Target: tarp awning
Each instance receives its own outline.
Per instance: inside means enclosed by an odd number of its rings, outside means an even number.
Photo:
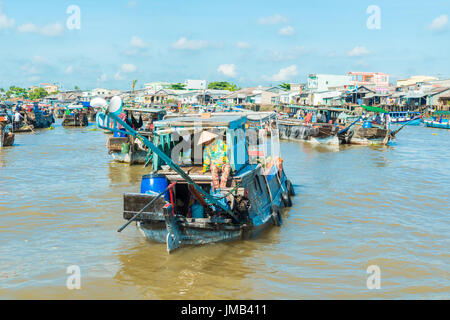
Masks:
[[[361,105],[361,107],[365,109],[366,111],[373,112],[383,113],[387,113],[389,112],[381,108],[377,107]]]
[[[433,112],[434,115],[450,115],[450,111],[442,110],[437,111]]]

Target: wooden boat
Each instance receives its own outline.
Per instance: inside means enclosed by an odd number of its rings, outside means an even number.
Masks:
[[[62,126],[69,127],[79,127],[88,126],[89,123],[87,114],[82,105],[72,105],[66,107],[66,111],[63,117]],[[70,113],[67,113],[69,109]]]
[[[131,221],[136,221],[138,228],[147,239],[166,244],[169,253],[178,248],[188,245],[196,245],[251,238],[257,236],[265,228],[274,225],[279,227],[282,223],[280,208],[292,206],[291,197],[295,194],[292,185],[287,178],[280,162],[264,169],[260,164],[249,164],[245,134],[241,138],[241,132],[245,133],[247,120],[245,116],[224,116],[205,119],[198,117],[186,117],[164,120],[155,123],[155,134],[153,143],[141,136],[113,113],[108,116],[125,127],[128,133],[139,138],[153,152],[152,163],[152,174],[143,177],[140,193],[124,194],[124,218],[129,221],[119,231],[123,230]],[[201,164],[186,164],[180,166],[168,156],[173,155],[176,149],[174,138],[186,135],[193,138],[185,140],[191,151],[196,149],[199,134],[196,130],[200,124],[203,130],[219,129],[224,131],[228,141],[231,141],[230,156],[232,171],[226,188],[217,193],[211,192],[211,174],[201,174]],[[107,129],[105,116],[101,116],[103,125],[98,122],[99,127]],[[158,182],[165,182],[157,188]],[[152,186],[150,190],[144,186]]]
[[[450,129],[450,121],[447,119],[443,119],[439,121],[430,119],[426,119],[425,121],[424,119],[424,125],[427,127],[443,129]]]
[[[318,144],[339,145],[339,139],[337,136],[340,128],[333,124],[323,123],[305,124],[303,120],[291,119],[287,119],[285,120],[279,120],[278,123],[280,135],[280,139],[285,140],[298,140]]]
[[[89,123],[90,122],[95,122],[96,120],[97,111],[94,108],[90,107],[89,107],[87,111],[87,115]]]
[[[342,135],[339,137],[341,144],[367,145],[386,145],[392,138],[390,130],[380,126],[373,125],[369,128],[361,124],[355,124],[353,128],[349,130],[346,134]]]
[[[12,126],[9,122],[8,115],[6,114],[0,114],[0,147],[8,147],[13,146],[15,138],[15,136],[13,132],[12,131]]]
[[[65,110],[66,112],[66,107],[56,106],[58,107],[55,107],[53,111],[54,117],[58,119],[62,119],[64,116]]]
[[[140,164],[145,164],[146,157],[148,153],[148,148],[143,145],[140,140],[132,136],[128,135],[129,136],[123,137],[115,136],[108,138],[107,143],[108,152],[113,158],[115,162],[123,163],[127,163],[131,165]],[[140,131],[140,134],[149,138],[153,134],[150,132]]]
[[[34,129],[40,129],[49,128],[55,121],[53,114],[47,114],[40,111],[35,113],[36,112],[27,113],[26,116],[26,124],[30,126]]]
[[[135,139],[133,136],[127,135],[122,132],[119,132],[108,138],[107,143],[108,152],[113,158],[115,162],[126,163],[131,165],[140,164],[145,164],[146,158],[148,153],[148,149],[139,139]],[[153,136],[153,132],[148,129],[148,125],[155,121],[162,120],[166,112],[165,110],[148,108],[124,108],[125,112],[130,112],[132,117],[138,116],[142,118],[142,128],[146,129],[138,132],[147,139],[151,140]],[[104,133],[111,133],[111,130],[105,130]]]

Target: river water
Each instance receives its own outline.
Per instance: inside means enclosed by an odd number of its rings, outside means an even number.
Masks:
[[[61,127],[59,119],[52,130],[42,130],[32,134],[17,134],[15,147],[0,149],[0,298],[5,299],[376,299],[381,298],[404,299],[450,299],[449,209],[450,177],[450,131],[420,127],[407,127],[398,134],[398,140],[387,147],[345,147],[340,149],[320,147],[298,142],[282,142],[281,149],[287,175],[293,181],[297,195],[293,200],[293,207],[284,212],[284,225],[280,228],[272,228],[256,240],[235,242],[186,248],[168,256],[165,245],[146,241],[132,224],[120,234],[116,230],[125,222],[122,218],[122,193],[139,191],[140,177],[149,171],[141,166],[130,166],[112,163],[105,146],[107,135],[93,127],[68,129]],[[67,290],[66,283],[68,278],[67,267],[78,265],[81,271],[81,290]],[[381,289],[369,290],[367,267],[376,265],[380,268]]]

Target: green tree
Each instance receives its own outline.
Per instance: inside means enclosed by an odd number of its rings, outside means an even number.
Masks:
[[[283,89],[285,91],[289,91],[291,89],[291,85],[288,83],[283,83],[280,85],[278,86]]]
[[[80,89],[76,84],[74,87],[74,90],[79,90]]]
[[[9,90],[6,93],[7,98],[16,97],[20,97],[24,99],[27,99],[28,97],[28,90],[26,90],[26,89],[14,86],[10,86]]]
[[[0,92],[5,92],[3,88],[0,88]]]
[[[208,89],[215,90],[223,90],[236,91],[241,89],[235,84],[227,82],[223,82],[212,82],[208,84]]]
[[[170,85],[170,89],[177,90],[184,90],[186,86],[185,84],[179,83],[175,83]]]
[[[32,90],[28,93],[29,99],[34,100],[38,100],[43,98],[47,96],[48,96],[48,94],[46,90],[42,88],[37,88],[33,90]]]

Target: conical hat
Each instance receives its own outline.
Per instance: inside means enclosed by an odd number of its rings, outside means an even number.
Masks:
[[[200,137],[198,141],[198,145],[204,144],[205,143],[217,138],[218,136],[217,134],[207,131],[203,131],[200,136]]]

